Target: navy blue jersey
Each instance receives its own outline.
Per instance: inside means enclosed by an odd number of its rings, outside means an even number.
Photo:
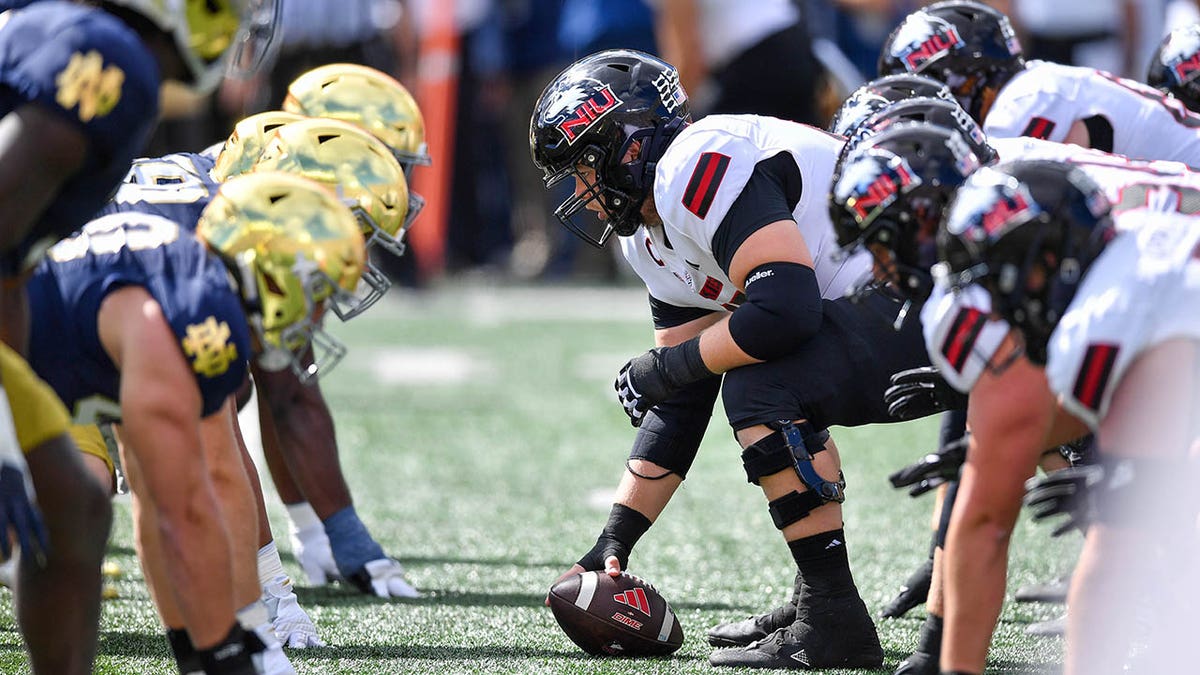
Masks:
[[[101,209],[100,214],[134,212],[158,215],[178,223],[183,228],[193,231],[203,210],[220,187],[220,183],[213,180],[210,173],[216,161],[211,156],[193,153],[175,153],[161,157],[136,159],[112,199]]]
[[[142,286],[157,301],[179,342],[181,352],[193,370],[203,401],[202,415],[212,414],[244,382],[250,351],[250,333],[239,298],[231,286],[225,266],[199,240],[173,222],[151,214],[125,213],[108,215],[88,223],[80,233],[51,247],[28,284],[32,322],[29,362],[39,376],[52,386],[79,423],[96,422],[98,417],[118,417],[120,373],[104,351],[98,335],[97,317],[102,302],[109,293],[127,285]]]
[[[77,126],[88,140],[84,166],[64,184],[28,236],[15,250],[2,252],[10,269],[25,265],[31,253],[82,226],[105,203],[147,141],[157,120],[160,74],[156,60],[134,32],[120,20],[101,10],[58,0],[44,0],[5,14],[6,20],[0,23],[0,117],[31,103],[39,105]]]

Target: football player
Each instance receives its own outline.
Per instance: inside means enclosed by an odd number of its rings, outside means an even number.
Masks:
[[[234,46],[248,67],[267,52],[251,48],[244,29],[249,22],[263,29],[255,32],[255,45],[270,39],[274,5],[260,6],[252,12],[242,1],[166,5],[135,0],[114,0],[99,7],[58,1],[18,2],[4,4],[6,11],[0,30],[0,73],[6,92],[0,100],[0,249],[4,282],[0,295],[0,328],[7,346],[0,348],[4,388],[0,413],[0,476],[6,497],[4,531],[13,525],[24,552],[17,614],[36,672],[90,672],[95,648],[101,561],[111,515],[103,489],[91,482],[65,433],[68,415],[52,393],[32,374],[19,355],[27,343],[28,317],[23,288],[23,277],[49,244],[80,226],[107,198],[152,130],[157,116],[160,80],[179,80],[200,89],[218,81]],[[26,452],[32,481],[47,519],[52,551],[44,553],[44,567],[25,563],[41,556],[38,519],[22,479],[26,464],[17,448]]]
[[[1147,74],[1147,83],[1165,94],[1172,96],[1193,112],[1200,110],[1200,82],[1196,82],[1200,74],[1200,24],[1191,24],[1174,30],[1164,38],[1152,57]]]
[[[232,396],[245,378],[248,357],[269,368],[296,367],[320,328],[313,316],[326,297],[353,292],[364,263],[363,239],[353,214],[325,188],[295,176],[267,172],[225,184],[201,216],[195,235],[166,218],[133,212],[103,215],[51,249],[29,282],[31,305],[38,319],[33,328],[29,364],[76,413],[77,422],[118,421],[124,465],[138,501],[138,536],[149,581],[183,673],[201,669],[208,673],[292,672],[265,620],[249,563],[253,556],[257,521],[231,522],[230,513],[250,514],[255,507],[238,449]],[[251,503],[230,504],[238,492]]]
[[[972,445],[963,474],[964,507],[955,512],[948,552],[952,582],[963,561],[1004,543],[1005,521],[983,519],[992,544],[982,549],[954,539],[986,515],[965,505],[981,503],[971,493],[982,485],[996,497],[1009,528],[1021,499],[1020,469],[1028,470],[1041,448],[1088,429],[1095,433],[1104,476],[1092,488],[1094,516],[1069,595],[1066,673],[1184,672],[1193,661],[1189,618],[1197,586],[1196,523],[1200,508],[1194,496],[1200,438],[1196,402],[1200,386],[1200,224],[1190,199],[1200,193],[1195,173],[1185,177],[1150,173],[1143,182],[1128,186],[1115,203],[1078,167],[1056,162],[1016,161],[976,172],[959,191],[939,238],[939,251],[957,285],[985,287],[995,312],[1014,329],[1005,341],[1025,353],[1010,366],[1003,394],[985,384],[991,374],[982,375],[972,392]],[[956,672],[983,672],[985,644],[959,636],[955,619],[965,618],[962,604],[978,604],[981,589],[948,587],[950,619],[941,667]],[[1135,609],[1151,597],[1155,613],[1147,618]]]
[[[294,551],[311,584],[318,584],[340,578],[348,580],[362,592],[383,597],[416,597],[419,592],[406,581],[402,566],[381,549],[357,514],[339,462],[332,418],[319,389],[302,386],[286,371],[260,382],[260,418],[263,428],[264,453],[278,491],[288,510]],[[296,114],[337,119],[365,128],[389,147],[408,178],[415,167],[429,164],[423,115],[408,91],[396,80],[376,70],[353,64],[328,64],[305,73],[290,84],[282,109]],[[403,235],[422,209],[425,201],[410,189],[403,227],[388,246],[378,246],[375,254],[398,254],[404,251]],[[370,263],[363,278],[379,296],[391,285],[383,270]],[[251,150],[239,153],[229,148],[229,156],[252,162],[259,155]]]
[[[1020,44],[1007,17],[991,7],[969,0],[946,0],[910,14],[890,35],[882,50],[879,62],[879,74],[914,73],[929,76],[946,83],[965,109],[981,124],[988,138],[1027,136],[1075,144],[1135,158],[1175,160],[1200,167],[1200,118],[1179,102],[1144,84],[1092,69],[1023,59]]]
[[[881,276],[902,290],[931,287],[930,266],[936,225],[954,190],[963,182],[962,162],[948,151],[964,144],[939,141],[932,130],[909,126],[866,141],[847,161],[843,181],[834,187],[833,200],[841,215],[834,218],[841,242],[853,248],[866,247],[874,253]],[[999,349],[1009,329],[1001,322],[986,322],[991,307],[985,294],[973,286],[951,294],[943,277],[921,315],[930,355],[948,381],[964,392],[983,377],[995,397],[1006,385],[1000,374],[1018,355]],[[990,494],[993,481],[975,484],[961,503],[977,525],[950,533],[950,543],[974,536],[960,551],[988,551],[967,559],[1001,571],[999,577],[960,572],[947,580],[947,594],[956,593],[960,599],[957,612],[972,615],[966,620],[950,613],[947,626],[956,625],[959,635],[984,646],[978,657],[982,664],[988,639],[974,636],[979,631],[990,633],[1002,600],[1004,551],[990,549],[992,527],[1011,528],[1007,513],[995,514],[1004,497]],[[1139,183],[1164,175],[1169,180],[1194,180],[1183,165],[1170,162],[1134,162],[1107,154],[1029,138],[992,140],[1001,157],[1034,157],[1070,161],[1102,185],[1118,204],[1143,205],[1152,193]],[[941,624],[932,618],[926,623],[918,649],[897,672],[936,673]],[[1008,472],[1007,483],[1024,480],[1040,460],[1046,468],[1044,448],[1023,464],[1007,465],[1004,457],[989,462],[989,478],[995,471]],[[918,278],[920,283],[903,283],[903,278]],[[978,594],[980,588],[987,590],[981,603]]]
[[[327,183],[355,204],[369,249],[399,255],[403,250],[402,239],[414,215],[403,171],[387,145],[355,126],[337,120],[309,118],[293,113],[270,111],[241,120],[214,159],[211,149],[199,154],[182,153],[137,161],[108,210],[133,210],[163,215],[193,225],[220,180],[254,169],[270,139],[279,136],[263,166],[296,173]],[[337,460],[331,416],[318,387],[305,385],[320,364],[307,363],[305,369],[268,372],[251,365],[258,386],[265,455],[291,459],[315,447],[324,464],[298,464],[294,475],[280,461],[267,462],[291,513],[304,508],[287,501],[292,474],[317,495],[337,494],[336,486],[346,487]],[[355,514],[346,490],[346,503],[332,502],[325,526],[318,519],[315,532],[301,530],[307,546],[296,550],[307,575],[325,580],[325,574],[349,580],[362,592],[385,597],[416,597],[419,593],[406,581],[402,566],[384,553]],[[303,640],[316,639],[310,623],[294,604],[289,585],[271,581],[281,574],[276,551],[261,520],[260,572],[268,605],[293,608],[293,618],[278,614],[275,625],[285,643],[291,634]],[[330,307],[342,318],[356,316],[380,298],[390,285],[384,273],[368,262],[356,293]],[[364,106],[361,119],[383,126],[389,112]],[[322,342],[326,358],[335,358],[344,350],[339,344]],[[276,454],[276,429],[282,429],[289,442]],[[377,100],[397,95],[376,89],[372,94]],[[390,123],[391,128],[404,128],[402,121]]]
[[[721,381],[726,411],[741,446],[747,479],[761,485],[798,568],[793,601],[766,615],[712,629],[708,639],[716,646],[738,646],[713,653],[713,665],[792,668],[881,667],[882,653],[875,630],[850,574],[841,517],[843,483],[836,448],[824,430],[827,425],[890,421],[882,395],[892,372],[926,364],[915,322],[894,331],[899,305],[880,293],[866,293],[860,301],[836,300],[870,265],[866,258],[839,255],[824,199],[843,139],[803,125],[757,116],[712,116],[693,124],[673,66],[635,51],[613,50],[588,56],[554,78],[540,98],[531,121],[531,154],[551,185],[574,179],[577,191],[555,211],[565,226],[597,247],[616,234],[626,259],[648,286],[658,347],[630,361],[617,377],[618,397],[638,432],[608,522],[593,549],[565,574],[604,569],[613,575],[627,564],[629,552],[655,519],[685,477],[704,434]]]

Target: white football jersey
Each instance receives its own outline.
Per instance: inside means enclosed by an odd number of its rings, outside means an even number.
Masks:
[[[824,298],[842,297],[850,286],[870,271],[870,257],[863,253],[847,258],[841,256],[826,204],[836,159],[844,140],[813,127],[769,117],[745,115],[711,115],[691,125],[677,135],[657,165],[654,183],[654,201],[664,226],[638,229],[633,235],[620,238],[622,253],[655,298],[672,305],[717,310],[733,310],[745,298],[714,258],[712,236],[748,182],[757,163],[783,152],[792,154],[802,177],[802,194],[792,213],[812,255],[819,288]]]
[[[1195,220],[1191,216],[1200,213],[1200,174],[1177,162],[1161,161],[1135,161],[1103,152],[1031,138],[993,139],[991,143],[1002,161],[1021,158],[1066,161],[1077,166],[1098,184],[1114,207],[1114,225],[1121,231],[1139,229],[1148,221],[1144,214],[1151,213],[1177,220]],[[944,279],[935,274],[934,292],[922,309],[921,317],[928,353],[948,383],[964,393],[970,390],[989,364],[996,365],[1008,357],[997,353],[1010,326],[1001,319],[985,320],[991,311],[990,296],[980,287],[972,286],[953,293]]]
[[[1200,218],[1149,209],[1137,209],[1122,215],[1127,232],[1114,239],[1093,263],[1049,341],[1046,370],[1049,386],[1064,407],[1096,431],[1127,368],[1145,351],[1168,340],[1180,338],[1200,339]]]
[[[1015,75],[999,92],[984,121],[983,130],[989,138],[1007,138],[1029,136],[1057,142],[1065,141],[1073,122],[1100,115],[1111,124],[1113,135],[1113,152],[1131,158],[1176,160],[1200,168],[1200,117],[1190,112],[1177,100],[1141,83],[1117,77],[1102,71],[1041,61],[1030,61],[1024,70]]]

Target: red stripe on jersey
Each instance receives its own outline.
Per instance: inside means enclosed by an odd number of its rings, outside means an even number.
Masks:
[[[952,325],[947,338],[942,347],[942,353],[950,364],[956,371],[961,373],[973,345],[986,320],[986,316],[980,311],[974,308],[966,307],[960,309]]]
[[[686,209],[702,219],[706,216],[727,169],[730,161],[730,157],[717,152],[708,152],[701,154],[682,198],[682,202]]]
[[[1046,118],[1038,117],[1033,117],[1021,135],[1040,139],[1044,140],[1048,139],[1051,133],[1056,126],[1054,122]]]
[[[1114,366],[1118,350],[1117,345],[1107,344],[1093,344],[1088,347],[1073,390],[1073,394],[1078,401],[1087,408],[1094,411],[1098,410]]]

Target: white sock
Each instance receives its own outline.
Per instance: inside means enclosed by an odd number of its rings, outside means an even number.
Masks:
[[[321,521],[311,506],[308,502],[300,502],[295,504],[286,505],[286,509],[290,520],[293,531],[297,532],[313,528],[323,528]]]
[[[283,569],[281,559],[274,541],[273,540],[258,550],[257,559],[257,569],[260,586],[265,587],[279,577],[286,577],[286,573]]]

